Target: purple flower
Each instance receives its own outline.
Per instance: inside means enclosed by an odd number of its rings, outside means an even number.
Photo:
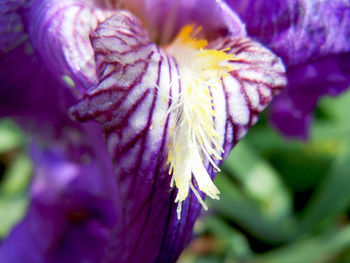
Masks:
[[[238,17],[224,2],[211,0],[171,1],[133,1],[34,0],[30,1],[0,1],[3,22],[0,27],[3,37],[0,42],[0,96],[7,99],[1,106],[1,115],[14,116],[34,137],[40,146],[32,155],[36,166],[30,207],[27,216],[13,231],[0,249],[6,259],[12,255],[23,262],[174,262],[190,239],[193,226],[202,206],[206,207],[202,200],[206,194],[213,198],[219,198],[219,191],[212,181],[220,164],[234,146],[246,133],[248,128],[256,122],[259,114],[285,85],[284,67],[280,59],[263,46],[247,37],[244,26]],[[100,123],[102,131],[96,126],[76,121],[93,121]],[[100,142],[103,134],[106,144]]]
[[[350,2],[346,0],[324,1],[294,0],[273,0],[267,5],[265,1],[256,0],[248,1],[227,0],[228,4],[238,13],[246,25],[248,34],[263,43],[281,57],[287,69],[288,84],[286,90],[271,104],[271,119],[273,124],[286,135],[307,139],[309,126],[311,120],[312,112],[316,105],[319,98],[325,95],[336,96],[350,86]]]

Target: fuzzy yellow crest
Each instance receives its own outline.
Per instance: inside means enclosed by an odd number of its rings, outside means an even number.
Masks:
[[[215,199],[219,198],[219,191],[211,180],[206,168],[207,165],[212,165],[216,171],[220,171],[216,164],[218,160],[221,160],[222,148],[222,139],[215,130],[214,120],[220,121],[220,116],[216,116],[212,93],[221,88],[221,79],[233,69],[230,61],[234,59],[233,55],[225,53],[226,50],[218,50],[206,49],[208,42],[204,39],[196,39],[202,28],[192,25],[186,25],[179,33],[173,42],[166,48],[166,52],[174,57],[177,62],[182,89],[177,99],[172,102],[169,110],[176,119],[174,126],[171,130],[168,148],[168,164],[170,165],[169,172],[172,175],[171,186],[175,185],[178,190],[177,196],[175,202],[178,202],[177,214],[180,220],[182,202],[186,199],[190,188],[194,193],[202,205],[206,210],[206,206],[193,184],[192,175],[194,177],[199,189],[206,194]]]

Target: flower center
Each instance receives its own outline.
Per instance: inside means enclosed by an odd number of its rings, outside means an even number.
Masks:
[[[179,76],[181,84],[181,91],[177,99],[174,98],[169,110],[176,118],[175,125],[171,128],[170,137],[168,148],[168,159],[167,163],[170,165],[169,174],[172,174],[171,187],[175,184],[178,190],[178,192],[175,202],[178,202],[177,213],[180,220],[182,202],[187,198],[190,187],[204,208],[208,209],[198,193],[192,182],[192,174],[200,190],[214,199],[219,199],[219,191],[214,184],[211,179],[206,168],[206,163],[208,163],[217,171],[221,171],[215,163],[221,159],[221,154],[224,152],[222,148],[222,139],[215,130],[215,118],[220,121],[219,116],[216,116],[213,100],[213,95],[217,90],[221,88],[221,79],[233,69],[229,61],[234,59],[233,55],[224,53],[227,50],[218,50],[206,49],[208,42],[203,39],[195,38],[202,29],[193,25],[188,25],[183,28],[175,39],[165,50],[176,59],[179,71]]]

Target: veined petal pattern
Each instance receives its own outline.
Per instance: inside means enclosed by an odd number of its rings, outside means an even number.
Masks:
[[[127,262],[148,259],[148,262],[164,262],[171,258],[176,258],[191,236],[191,230],[200,210],[200,206],[192,191],[183,203],[181,220],[177,219],[176,210],[173,203],[176,196],[169,186],[170,182],[169,167],[166,163],[170,131],[176,124],[176,118],[169,109],[173,101],[180,97],[182,86],[179,65],[174,57],[168,54],[150,40],[140,22],[131,14],[125,11],[118,11],[112,17],[101,23],[90,37],[95,54],[99,84],[88,90],[85,96],[71,111],[73,118],[82,121],[94,120],[101,123],[105,134],[107,146],[114,162],[116,175],[120,188],[124,214],[124,226],[117,234],[125,238],[116,238],[109,255],[112,263],[113,257],[118,257],[121,262]],[[258,115],[278,92],[285,86],[284,67],[279,58],[259,44],[243,37],[224,37],[209,43],[208,48],[218,49],[234,55],[234,59],[229,62],[233,64],[233,70],[226,76],[221,79],[221,89],[211,90],[213,106],[218,116],[214,118],[215,130],[222,138],[222,146],[225,152],[222,157],[226,157],[230,150],[245,134],[248,128],[256,122]],[[212,179],[216,173],[205,159],[204,164]],[[157,221],[157,227],[145,227],[153,224]]]

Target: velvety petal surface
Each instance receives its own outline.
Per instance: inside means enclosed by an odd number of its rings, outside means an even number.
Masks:
[[[272,121],[284,134],[304,138],[308,137],[308,126],[312,112],[320,96],[327,95],[335,95],[348,88],[350,84],[349,64],[350,40],[350,2],[347,0],[325,1],[293,0],[278,0],[270,1],[268,5],[263,1],[235,1],[227,0],[228,4],[237,12],[246,24],[249,35],[261,41],[283,59],[288,71],[288,86],[284,94],[272,106]]]
[[[25,35],[23,21],[22,23],[22,18],[19,12],[21,8],[25,4],[26,0],[13,1],[5,0],[0,3],[1,10],[0,8],[0,31],[1,35],[0,44],[0,54],[5,53],[15,48],[26,40],[27,36]]]
[[[23,13],[26,5],[26,1],[3,1],[0,3],[1,17],[0,30],[2,36],[0,42],[0,96],[2,99],[0,105],[0,117],[8,116],[15,117],[26,123],[29,128],[41,123],[49,129],[57,129],[64,123],[69,122],[66,114],[67,110],[75,101],[73,94],[75,93],[64,87],[47,69],[40,58],[34,50],[27,33],[27,29],[26,25],[23,21]]]
[[[59,149],[54,149],[43,151],[35,146],[32,149],[32,156],[35,167],[35,174],[30,193],[31,197],[30,204],[27,215],[12,231],[0,246],[0,252],[1,262],[15,262],[38,263],[56,262],[65,263],[75,262],[88,263],[101,262],[105,256],[106,249],[111,237],[111,231],[117,220],[117,212],[115,205],[115,200],[111,192],[110,182],[108,182],[108,174],[103,177],[98,163],[93,161],[85,164],[75,162],[67,158],[66,154]]]
[[[309,127],[312,117],[312,113],[317,104],[318,99],[325,95],[335,96],[339,94],[350,87],[350,53],[328,56],[314,62],[290,68],[287,75],[289,83],[286,90],[271,103],[270,114],[272,122],[277,128],[287,136],[298,137],[302,139],[308,139]]]
[[[350,51],[350,2],[347,0],[323,1],[295,0],[276,0],[270,1],[268,6],[263,0],[239,1],[226,0],[229,4],[240,16],[246,25],[249,35],[257,38],[279,55],[287,66],[296,65],[332,54],[337,54]]]
[[[177,218],[175,201],[176,191],[169,188],[171,177],[167,163],[170,132],[176,122],[176,116],[169,111],[172,101],[178,99],[183,84],[177,59],[170,55],[151,41],[139,21],[131,13],[120,11],[99,25],[91,39],[97,62],[99,85],[90,89],[78,105],[72,109],[72,116],[79,121],[95,120],[101,123],[106,137],[107,146],[115,165],[115,173],[120,189],[124,215],[123,226],[116,232],[108,254],[109,258],[107,262],[145,262],[174,262],[190,239],[193,225],[200,212],[201,207],[192,191],[182,205],[181,220]],[[222,137],[221,143],[227,155],[236,142],[244,136],[248,128],[256,122],[259,113],[285,85],[284,68],[280,60],[259,44],[247,38],[232,36],[218,39],[209,43],[208,48],[224,50],[229,54],[234,54],[233,70],[221,80],[219,90],[211,89],[214,107],[218,117],[214,119],[216,132]],[[216,174],[207,162],[205,165],[212,177]]]

